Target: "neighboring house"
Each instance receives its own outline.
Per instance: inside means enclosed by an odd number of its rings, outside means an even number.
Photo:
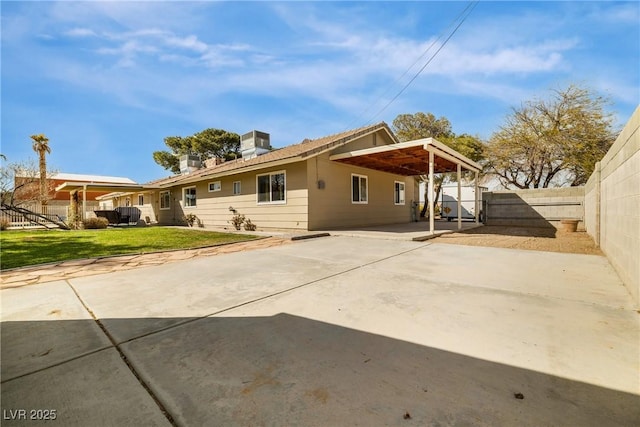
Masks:
[[[270,147],[269,135],[254,131],[242,136],[243,157],[232,161],[207,160],[202,168],[194,158],[183,162],[182,174],[144,184],[136,191],[120,192],[101,197],[101,204],[111,199],[111,206],[138,206],[152,222],[166,225],[183,224],[185,215],[194,213],[204,227],[221,228],[231,226],[229,222],[235,212],[244,215],[261,229],[266,228],[316,230],[346,227],[353,227],[410,222],[416,216],[412,203],[419,200],[417,176],[428,173],[430,159],[433,173],[455,170],[457,164],[476,172],[480,169],[475,163],[431,138],[403,143],[399,142],[385,122],[369,126],[273,150]]]
[[[108,176],[62,173],[58,173],[51,175],[48,179],[49,197],[48,206],[69,206],[69,194],[66,192],[61,192],[54,190],[63,183],[89,183],[93,184],[97,183],[110,185],[113,184],[135,184],[135,182],[129,178]],[[16,193],[16,202],[20,202],[24,200],[38,200],[39,188],[39,179],[31,177],[16,175],[15,180],[16,186],[25,181],[30,181],[29,185],[22,188],[21,191]],[[109,193],[109,191],[100,191],[92,190],[86,192],[86,200],[95,204],[98,197]]]

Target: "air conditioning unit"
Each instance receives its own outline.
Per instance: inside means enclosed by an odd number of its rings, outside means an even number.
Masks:
[[[199,156],[195,155],[182,155],[180,158],[180,170],[181,174],[188,174],[197,170],[201,168],[201,160]]]
[[[249,159],[271,151],[270,138],[270,134],[260,131],[254,130],[241,136],[241,153],[244,160]]]

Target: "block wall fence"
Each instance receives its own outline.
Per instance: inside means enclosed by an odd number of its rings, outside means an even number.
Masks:
[[[511,225],[518,226],[559,227],[562,219],[579,219],[578,230],[586,231],[605,254],[634,299],[636,306],[640,306],[640,105],[635,111],[608,152],[596,166],[586,185],[582,187],[558,188],[487,192],[483,193],[483,210],[485,214],[485,225]]]
[[[597,164],[594,172],[585,186],[585,228],[587,232],[601,248],[633,296],[637,306],[640,306],[640,106],[639,106],[603,159]]]

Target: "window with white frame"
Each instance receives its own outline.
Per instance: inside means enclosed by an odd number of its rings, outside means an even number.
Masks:
[[[281,204],[286,203],[286,175],[285,171],[279,171],[266,174],[258,175],[256,176],[257,182],[257,204],[277,203]]]
[[[214,192],[221,191],[221,181],[217,181],[213,182],[210,182],[209,184],[208,191],[210,192]]]
[[[405,203],[405,182],[395,181],[394,186],[395,186],[394,195],[394,201],[396,205],[404,205]]]
[[[183,189],[183,203],[184,207],[196,207],[196,187],[194,186],[192,187],[188,187]]]
[[[162,210],[166,210],[170,209],[170,191],[160,192],[160,209]]]
[[[142,206],[143,204],[144,206],[144,196],[142,195],[138,195],[138,205]]]
[[[368,203],[368,177],[363,175],[351,174],[352,182],[351,186],[352,188],[352,203],[357,204],[364,204]]]
[[[233,184],[233,195],[240,195],[241,193],[241,181],[234,181]]]

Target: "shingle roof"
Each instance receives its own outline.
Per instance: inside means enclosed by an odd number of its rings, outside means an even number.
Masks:
[[[185,175],[177,175],[149,182],[145,185],[151,185],[164,187],[185,181],[194,181],[198,178],[211,175],[239,173],[244,169],[253,168],[258,165],[262,165],[266,168],[271,163],[296,158],[305,158],[313,156],[332,148],[342,145],[350,141],[378,130],[385,129],[395,143],[399,142],[385,121],[375,124],[335,134],[312,140],[306,139],[300,143],[277,149],[251,159],[244,160],[240,158],[232,161],[227,161],[215,166],[200,169]]]

